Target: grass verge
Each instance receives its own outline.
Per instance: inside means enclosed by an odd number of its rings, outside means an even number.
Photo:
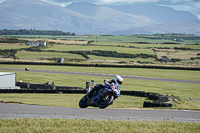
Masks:
[[[142,133],[146,132],[151,133],[159,132],[170,133],[174,132],[185,133],[198,133],[200,130],[200,123],[183,123],[179,122],[159,121],[150,121],[152,122],[144,121],[122,121],[100,120],[93,120],[77,119],[79,120],[73,119],[14,119],[12,120],[0,120],[0,132],[6,133],[15,132],[25,133],[30,132],[28,133],[35,132],[68,132],[73,133],[100,132],[119,133],[123,132],[130,133]]]
[[[55,66],[57,65],[49,66],[51,65],[46,66],[42,65],[10,65],[0,64],[0,68],[15,69],[23,69],[27,67],[31,69],[29,70],[41,70],[60,71],[65,71],[80,72],[99,73],[113,74],[128,75],[138,76],[151,77],[159,78],[176,79],[185,80],[200,81],[200,71],[184,70],[163,69],[157,69],[139,68],[118,68],[102,67],[104,68],[96,67],[83,67],[65,66]]]
[[[131,79],[125,78],[122,86],[122,90],[133,91],[131,90],[140,91],[153,92],[158,93],[163,95],[167,94],[170,95],[179,96],[181,100],[174,103],[172,108],[179,109],[190,109],[200,110],[200,101],[190,100],[189,101],[189,97],[194,97],[192,98],[200,99],[199,95],[199,91],[200,85],[198,84],[192,84],[171,82],[144,80],[135,79]],[[30,70],[35,69],[35,70],[64,71],[83,72],[100,73],[132,75],[138,76],[142,75],[146,77],[154,77],[167,78],[182,79],[195,80],[200,79],[199,71],[194,71],[172,70],[166,70],[146,69],[112,68],[105,68],[83,67],[79,67],[57,66],[40,66],[34,65],[36,66],[18,65],[0,65],[1,68],[6,68],[23,69],[29,66]],[[22,71],[15,71],[17,74],[17,81],[21,80],[25,82],[38,83],[42,84],[48,81],[53,82],[57,85],[62,86],[70,86],[81,87],[85,88],[85,82],[88,81],[94,80],[98,83],[103,84],[103,80],[107,78],[112,78],[110,77],[104,77],[90,76],[78,75],[64,74],[42,73]],[[138,97],[134,97],[128,98],[124,96],[120,96],[120,99],[116,100],[112,107],[119,108],[133,108],[142,107],[144,99]],[[71,97],[77,97],[76,102],[69,107],[77,107],[78,100],[83,96],[74,95]],[[66,101],[71,101],[64,98],[64,96],[68,97],[69,96],[63,95],[64,102],[62,101],[57,101],[57,103],[66,103]],[[128,101],[122,101],[123,97]],[[51,96],[50,98],[55,99],[57,98]],[[70,106],[68,105],[58,105],[61,106]],[[5,101],[13,101],[8,99]],[[9,96],[7,93],[5,96]],[[1,99],[0,101],[4,100],[6,99]],[[23,100],[18,102],[24,102]],[[39,104],[44,104],[43,102]],[[0,96],[3,98],[3,95]],[[16,96],[18,95],[13,95]],[[33,103],[36,104],[38,103]]]
[[[9,103],[22,103],[26,104],[43,105],[51,106],[68,107],[79,108],[78,104],[80,99],[85,95],[83,94],[17,94],[13,93],[5,94],[1,93],[3,94],[0,94],[0,102]],[[145,99],[144,97],[138,97],[122,95],[121,94],[120,98],[115,100],[112,106],[107,107],[110,108],[143,108],[143,103]],[[161,108],[164,109],[179,109],[196,110],[200,110],[200,101],[191,100],[187,99],[181,99],[181,101],[174,102],[172,108]]]
[[[0,94],[0,102],[17,103],[31,104],[40,105],[55,106],[66,107],[70,107],[79,108],[78,104],[80,99],[85,95],[83,94],[16,94],[12,93],[14,94]],[[142,108],[143,104],[144,98],[139,97],[125,96],[120,96],[120,98],[115,100],[112,106],[109,106],[109,108]]]

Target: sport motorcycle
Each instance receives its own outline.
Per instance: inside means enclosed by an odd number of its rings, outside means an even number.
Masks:
[[[115,84],[110,85],[112,86],[105,85],[101,85],[101,88],[95,91],[91,94],[92,96],[90,99],[88,96],[89,90],[85,96],[83,96],[79,102],[79,107],[82,108],[87,108],[88,106],[99,107],[101,109],[103,109],[107,107],[112,104],[113,104],[113,101],[117,98],[119,98],[120,94],[120,88],[119,90],[120,86],[119,85],[115,86]],[[98,84],[97,85],[98,87]]]

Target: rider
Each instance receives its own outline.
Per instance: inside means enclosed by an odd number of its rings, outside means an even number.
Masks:
[[[121,75],[117,75],[116,74],[115,79],[105,79],[104,81],[105,85],[112,86],[112,84],[116,84],[115,85],[116,88],[120,87],[123,82],[123,79]],[[102,86],[104,85],[98,84],[100,85],[96,85],[88,94],[88,97],[91,98],[92,98],[92,96],[93,92],[98,90],[104,87]],[[94,98],[92,101],[95,100]]]

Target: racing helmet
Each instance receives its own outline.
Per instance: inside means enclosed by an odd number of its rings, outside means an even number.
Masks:
[[[123,83],[123,77],[122,79],[121,75],[116,75],[114,80],[116,80],[114,81],[120,85]]]

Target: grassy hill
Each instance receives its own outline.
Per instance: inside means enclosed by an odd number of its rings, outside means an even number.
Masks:
[[[35,35],[23,35],[14,37],[14,35],[7,37],[0,37],[0,47],[1,53],[0,55],[1,61],[10,60],[16,61],[47,62],[56,63],[58,58],[64,58],[66,63],[73,63],[95,64],[134,65],[155,65],[168,66],[195,67],[199,67],[200,59],[200,38],[199,36],[180,34],[159,34],[155,35],[142,35],[120,36],[94,36],[90,35],[86,36],[65,36]],[[47,47],[43,47],[27,46],[25,42],[29,41],[47,41]]]

